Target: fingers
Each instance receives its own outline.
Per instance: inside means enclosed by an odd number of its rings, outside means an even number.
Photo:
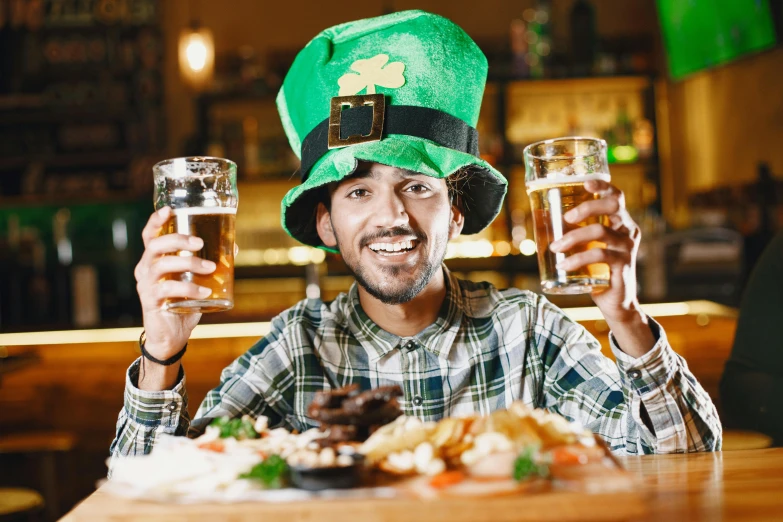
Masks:
[[[608,197],[599,199],[591,200],[582,203],[564,214],[563,218],[566,222],[574,224],[582,222],[591,217],[598,216],[612,216],[624,209],[619,197]]]
[[[209,296],[212,292],[209,288],[203,287],[190,282],[185,282],[173,280],[164,280],[152,285],[137,285],[143,309],[151,309],[160,308],[167,299],[175,298],[198,299],[203,299]]]
[[[624,194],[617,188],[606,181],[598,180],[591,180],[584,183],[584,187],[588,192],[599,195],[600,198],[584,202],[573,209],[564,214],[563,218],[567,222],[575,224],[582,222],[590,217],[599,216],[611,216],[625,212],[625,205]]]
[[[167,234],[156,238],[149,242],[147,246],[144,254],[152,256],[154,258],[162,255],[176,253],[182,251],[187,251],[196,252],[202,249],[204,244],[202,238],[180,234]]]
[[[182,253],[189,252],[196,252],[203,248],[203,240],[193,236],[188,236],[180,234],[167,234],[159,237],[156,237],[148,242],[141,259],[134,272],[137,282],[139,282],[146,278],[152,267],[160,258],[166,254]],[[176,256],[181,257],[185,258],[185,256]]]
[[[167,206],[156,211],[149,219],[142,232],[145,250],[134,272],[137,282],[137,289],[143,310],[159,309],[167,299],[177,298],[192,299],[204,299],[213,292],[208,288],[190,282],[173,279],[164,279],[167,275],[186,273],[207,275],[215,271],[216,267],[214,262],[196,257],[193,253],[201,250],[204,246],[203,240],[197,237],[180,234],[167,234],[161,235],[161,231],[172,214],[172,210]]]
[[[562,238],[550,244],[550,250],[554,252],[567,252],[574,249],[577,246],[597,241],[606,244],[608,248],[618,250],[630,251],[634,248],[635,242],[635,237],[626,233],[606,227],[598,223],[577,228],[566,233]]]
[[[191,256],[186,257],[169,255],[158,258],[152,265],[147,273],[146,278],[154,282],[158,281],[168,274],[177,274],[187,272],[206,275],[212,273],[217,268],[214,262]]]
[[[593,248],[583,252],[573,254],[558,263],[555,267],[559,270],[573,271],[593,263],[605,263],[612,267],[612,272],[615,272],[615,268],[620,268],[631,264],[632,260],[632,252],[628,251],[614,250],[599,248]]]
[[[606,181],[598,179],[595,179],[584,182],[584,186],[587,191],[598,195],[602,197],[618,196],[622,194],[620,190]]]
[[[159,235],[162,228],[171,215],[172,211],[171,207],[164,207],[152,214],[142,231],[142,237],[146,249],[148,243]]]

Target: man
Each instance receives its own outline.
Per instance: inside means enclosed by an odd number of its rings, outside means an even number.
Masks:
[[[165,208],[151,217],[143,233],[146,249],[136,271],[146,334],[143,356],[129,368],[125,399],[112,449],[113,456],[147,453],[160,433],[196,434],[218,416],[267,415],[272,425],[301,430],[314,426],[306,411],[315,391],[357,383],[364,389],[391,384],[402,386],[401,407],[406,414],[432,420],[453,414],[488,413],[518,400],[559,413],[596,431],[617,454],[719,450],[722,430],[711,400],[668,344],[663,330],[640,311],[635,295],[635,259],[641,237],[626,211],[622,193],[607,183],[591,182],[586,189],[604,196],[573,209],[566,218],[575,223],[591,215],[609,215],[616,227],[590,226],[570,232],[550,248],[564,252],[579,244],[597,240],[608,246],[568,257],[566,270],[601,261],[612,266],[611,288],[593,297],[610,326],[617,365],[601,355],[598,342],[544,298],[514,289],[499,291],[489,284],[457,280],[442,264],[448,241],[463,233],[477,233],[496,217],[507,187],[503,176],[478,156],[476,125],[487,71],[486,59],[466,33],[446,19],[416,10],[335,26],[318,35],[297,57],[278,95],[278,108],[291,145],[302,159],[302,184],[289,191],[282,204],[282,227],[303,243],[340,253],[358,282],[331,303],[306,299],[273,319],[270,333],[223,371],[220,385],[208,394],[191,424],[187,414],[184,372],[178,360],[199,316],[164,313],[160,306],[167,297],[198,297],[200,289],[191,283],[161,281],[163,274],[187,271],[209,274],[215,267],[194,258],[163,254],[200,248],[201,240],[177,235],[156,236],[171,211]]]

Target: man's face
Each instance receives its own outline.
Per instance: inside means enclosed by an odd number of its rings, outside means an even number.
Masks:
[[[445,180],[375,163],[360,163],[356,173],[330,188],[331,198],[331,210],[319,204],[317,224],[319,235],[326,246],[338,248],[347,266],[354,274],[358,282],[368,293],[386,304],[398,304],[410,301],[423,290],[440,267],[445,256],[448,240],[458,235],[462,227],[462,214],[450,201]]]

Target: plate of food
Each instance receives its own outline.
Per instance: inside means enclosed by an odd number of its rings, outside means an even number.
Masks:
[[[613,493],[633,489],[635,483],[593,433],[559,415],[518,402],[490,414],[445,418],[432,423],[402,414],[397,399],[402,393],[398,385],[363,391],[354,385],[317,393],[307,412],[320,426],[301,433],[269,427],[267,417],[216,418],[199,438],[161,436],[149,455],[118,459],[113,465],[112,477],[102,488],[112,495],[163,502],[189,503],[210,502],[289,502],[317,498],[397,498],[423,499],[533,495],[562,490],[589,493]]]

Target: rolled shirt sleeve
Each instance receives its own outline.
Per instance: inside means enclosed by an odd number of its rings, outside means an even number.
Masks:
[[[289,429],[304,429],[299,425],[285,425],[286,415],[279,413],[292,410],[290,403],[294,401],[295,381],[287,354],[288,350],[285,340],[286,314],[281,314],[272,321],[272,327],[269,333],[222,371],[220,385],[208,392],[192,421],[188,413],[188,396],[186,390],[186,378],[182,367],[176,384],[172,389],[160,391],[145,391],[138,388],[140,357],[127,370],[123,407],[118,418],[115,438],[110,447],[109,477],[115,460],[127,456],[149,454],[161,434],[194,437],[199,436],[213,419],[225,416],[236,418],[244,415],[268,417],[270,426],[274,427],[285,426]]]
[[[160,391],[146,391],[138,388],[138,382],[141,358],[131,364],[126,373],[126,383],[124,397],[124,406],[120,412],[116,427],[116,436],[110,447],[111,459],[109,465],[109,477],[114,462],[118,458],[149,453],[160,434],[183,435],[187,433],[190,421],[187,409],[188,401],[184,371],[181,366],[177,383],[172,389]]]
[[[647,440],[656,453],[676,453],[698,451],[719,450],[721,446],[722,428],[715,406],[709,396],[690,371],[685,360],[672,349],[663,328],[653,318],[647,318],[658,341],[649,352],[637,358],[628,355],[621,349],[613,335],[609,336],[611,349],[616,359],[623,388],[629,390],[630,412],[643,438]],[[651,432],[640,417],[642,404],[646,410],[655,432]]]
[[[673,351],[662,328],[655,320],[648,319],[657,340],[653,348],[642,357],[634,358],[622,351],[610,333],[610,344],[617,361],[613,362],[601,352],[600,343],[582,326],[568,318],[561,310],[542,298],[538,307],[534,355],[542,360],[542,398],[538,404],[585,426],[601,437],[614,453],[626,455],[720,450],[722,429],[713,401],[690,372],[684,359]],[[643,408],[648,413],[652,430],[643,422]]]

